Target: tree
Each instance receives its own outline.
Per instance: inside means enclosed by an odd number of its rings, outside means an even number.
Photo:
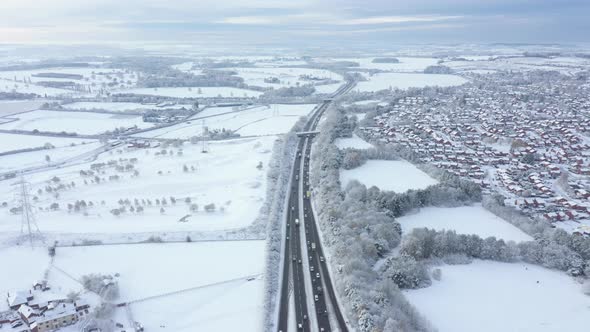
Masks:
[[[161,206],[160,213],[163,214],[165,213],[165,209],[162,207]]]
[[[190,211],[193,212],[197,212],[198,210],[198,205],[194,203],[190,205]]]
[[[51,210],[55,211],[59,209],[59,204],[55,202],[51,204],[50,207]]]
[[[216,208],[215,204],[213,203],[212,203],[205,205],[204,208],[206,212],[215,212]]]
[[[432,275],[433,279],[440,281],[441,279],[442,273],[440,268],[437,268],[433,270]]]
[[[45,161],[49,164],[51,160],[50,156],[48,155],[45,156]]]

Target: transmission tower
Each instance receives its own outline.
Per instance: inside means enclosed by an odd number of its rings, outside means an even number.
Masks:
[[[21,180],[17,183],[18,187],[16,191],[17,201],[21,208],[21,238],[28,239],[30,246],[33,247],[33,242],[35,238],[43,240],[43,237],[36,222],[34,212],[31,203],[30,195],[29,193],[31,188],[29,183],[27,182],[21,176]]]

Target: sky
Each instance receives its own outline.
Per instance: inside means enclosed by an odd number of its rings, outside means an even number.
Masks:
[[[91,43],[126,42],[130,43],[151,42],[181,42],[216,45],[232,43],[236,45],[289,45],[320,46],[325,43],[345,45],[352,43],[485,43],[499,42],[516,43],[586,43],[590,41],[590,0],[349,0],[0,0],[0,43]]]

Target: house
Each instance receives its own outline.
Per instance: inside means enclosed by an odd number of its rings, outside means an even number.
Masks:
[[[7,301],[9,308],[13,310],[17,310],[21,305],[26,304],[29,302],[27,301],[32,301],[34,297],[31,291],[9,291],[7,295]]]
[[[36,318],[30,325],[31,331],[34,332],[40,332],[53,331],[59,328],[75,324],[78,320],[78,316],[75,305],[72,303],[59,303],[51,306],[44,312]]]
[[[39,311],[25,304],[24,304],[19,307],[19,308],[17,312],[21,318],[24,322],[30,325],[31,323],[35,321],[36,317],[38,317],[40,313],[39,312]]]

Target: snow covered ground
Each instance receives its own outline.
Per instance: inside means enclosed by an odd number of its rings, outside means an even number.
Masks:
[[[190,332],[196,329],[210,331],[261,331],[264,302],[263,293],[264,283],[261,275],[264,271],[266,241],[229,241],[217,242],[124,245],[57,248],[55,265],[75,277],[93,273],[114,274],[119,273],[120,298],[117,302],[141,300],[145,298],[197,287],[201,288],[131,304],[132,316],[148,330]],[[245,278],[254,275],[258,275],[255,280],[249,281]],[[169,259],[175,257],[181,259]]]
[[[74,145],[82,144],[83,142],[87,143],[94,142],[94,140],[72,138],[50,137],[28,135],[10,134],[0,133],[0,153],[17,150],[43,147],[47,142],[57,148],[62,147],[68,147]],[[0,156],[0,162],[2,160]]]
[[[50,258],[46,248],[33,248],[26,245],[0,248],[0,259],[3,263],[2,272],[0,272],[0,312],[9,309],[5,297],[8,291],[21,290],[28,290],[34,282],[42,279],[44,272],[49,265]]]
[[[410,163],[402,160],[397,161],[383,160],[369,160],[363,165],[357,168],[349,170],[341,170],[340,174],[342,186],[345,187],[349,181],[356,180],[368,187],[376,186],[382,190],[389,190],[400,193],[404,192],[410,189],[423,189],[438,183],[435,179],[433,179]]]
[[[243,109],[239,109],[227,107],[215,108],[209,108],[198,114],[188,122],[182,123],[171,127],[154,130],[146,133],[138,134],[143,137],[176,138],[181,138],[185,139],[195,136],[201,136],[203,123],[209,130],[222,129],[232,130],[243,136],[254,136],[282,134],[287,133],[300,118],[307,115],[314,109],[315,105],[311,104],[281,105],[273,104],[264,106],[250,107]]]
[[[233,97],[240,98],[244,97],[251,98],[256,98],[263,94],[262,92],[251,90],[229,87],[163,87],[159,88],[138,88],[118,90],[112,93],[145,95],[149,95],[179,98],[211,98],[226,97],[224,98]]]
[[[417,213],[401,217],[397,219],[401,225],[404,233],[408,233],[415,228],[421,228],[425,227],[437,230],[454,230],[458,233],[463,234],[476,234],[484,238],[491,236],[507,241],[512,240],[517,242],[533,240],[529,235],[483,208],[480,204],[470,206],[466,206],[451,208],[443,208],[431,207],[423,208]]]
[[[433,281],[433,285],[427,288],[404,292],[407,298],[441,332],[470,332],[475,331],[486,332],[509,331],[551,332],[564,331],[585,331],[590,324],[590,297],[583,294],[580,285],[570,277],[560,272],[533,265],[518,263],[505,263],[477,260],[470,264],[442,266],[442,281]]]
[[[429,86],[437,86],[444,87],[461,85],[467,82],[467,80],[459,76],[453,75],[431,74],[413,73],[380,73],[370,76],[368,81],[359,82],[355,88],[356,91],[367,92],[373,92],[392,88],[407,89],[413,87],[419,88]]]
[[[209,231],[240,228],[250,225],[257,217],[266,195],[267,171],[275,136],[262,137],[209,143],[209,153],[201,153],[201,145],[185,144],[182,148],[182,156],[177,156],[179,148],[167,148],[167,155],[158,155],[162,149],[134,150],[102,154],[94,163],[105,163],[123,158],[121,165],[129,164],[129,159],[138,158],[133,165],[140,175],[135,177],[132,171],[117,171],[112,167],[106,167],[99,183],[95,183],[94,176],[82,177],[79,170],[89,170],[91,162],[30,175],[25,179],[32,184],[32,193],[39,197],[34,208],[43,207],[43,211],[37,211],[37,222],[42,232],[57,234],[69,233],[78,234],[86,233],[110,234],[179,231]],[[18,232],[20,228],[20,215],[10,214],[9,208],[0,209],[0,232]],[[59,198],[43,191],[55,175],[64,186],[74,182],[75,187],[59,190]],[[9,181],[1,181],[0,186],[0,201],[13,202],[14,188]],[[67,204],[74,204],[79,200],[93,202],[93,206],[79,211],[68,212]],[[126,207],[126,212],[116,217],[111,211],[122,207],[118,202],[129,198],[131,204]],[[57,211],[44,210],[55,201],[61,206]],[[216,205],[216,212],[205,212],[204,206],[212,203]],[[141,213],[130,212],[131,205],[136,207],[142,205],[145,210]],[[152,204],[133,204],[136,197],[139,201],[150,200]],[[198,211],[190,211],[191,204],[197,204]],[[119,176],[119,180],[108,180],[115,175]],[[176,204],[172,203],[171,197],[176,197]],[[178,222],[187,215],[186,222]],[[184,201],[187,197],[191,199],[190,204]],[[263,168],[256,168],[260,162]],[[166,199],[166,205],[159,203]],[[159,212],[162,206],[166,212]],[[182,170],[185,164],[188,171]]]
[[[365,141],[359,137],[355,134],[354,133],[352,138],[339,138],[335,140],[335,145],[340,149],[350,148],[361,149],[367,149],[373,147],[371,144]]]
[[[321,85],[315,86],[316,91],[314,92],[317,94],[331,94],[337,91],[342,85],[342,83],[333,83],[335,84],[331,84]]]
[[[37,110],[39,111],[30,112],[17,115],[11,117],[20,119],[17,121],[5,123],[0,125],[0,129],[11,130],[21,130],[32,131],[36,129],[40,131],[60,133],[64,131],[68,133],[89,134],[87,135],[99,134],[119,128],[127,128],[135,126],[139,128],[148,128],[153,126],[153,124],[144,122],[141,116],[131,115],[118,115],[83,112]]]

